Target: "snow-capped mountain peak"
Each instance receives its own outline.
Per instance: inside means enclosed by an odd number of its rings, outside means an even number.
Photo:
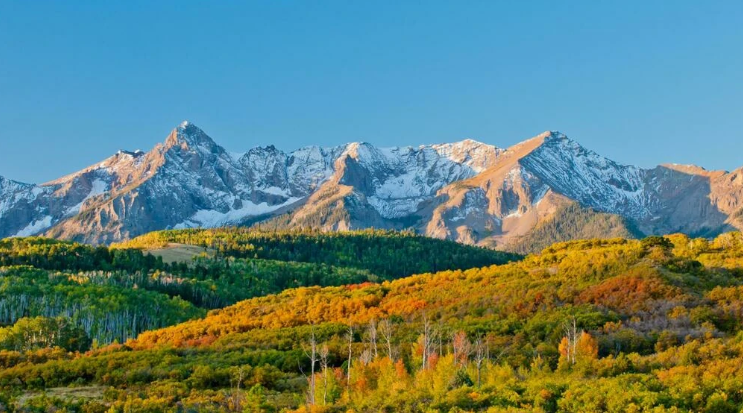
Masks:
[[[640,168],[619,164],[592,151],[587,149],[559,132],[551,132],[540,146],[519,161],[521,165],[560,194],[578,201],[584,205],[603,210],[608,210],[636,218],[648,216],[652,201],[643,196],[645,173]]]
[[[209,149],[218,148],[224,150],[218,145],[202,130],[194,124],[188,121],[184,121],[175,128],[167,138],[165,143],[166,147],[181,146],[185,149],[191,146],[201,146]]]
[[[92,242],[113,242],[158,229],[241,224],[284,214],[281,226],[341,229],[369,227],[394,228],[413,228],[424,234],[472,243],[504,246],[554,217],[559,208],[571,203],[623,217],[648,234],[683,231],[707,234],[743,225],[743,168],[730,173],[689,166],[669,165],[646,169],[620,164],[587,149],[558,131],[548,131],[505,149],[471,139],[451,143],[397,147],[378,147],[364,141],[331,147],[309,146],[286,153],[272,145],[253,148],[239,154],[226,151],[195,125],[186,121],[174,128],[164,142],[148,152],[122,150],[99,163],[72,174],[41,185],[24,184],[0,177],[0,236],[40,234]]]
[[[444,157],[454,162],[464,164],[470,167],[476,172],[481,172],[493,164],[498,157],[503,153],[503,150],[492,145],[487,144],[471,139],[466,139],[458,142],[434,145],[430,147]]]

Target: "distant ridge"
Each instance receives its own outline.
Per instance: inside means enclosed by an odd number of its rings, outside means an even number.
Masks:
[[[506,149],[468,139],[454,143],[380,149],[362,141],[334,147],[310,146],[286,153],[271,145],[236,154],[225,150],[194,124],[186,121],[174,129],[163,142],[148,152],[122,150],[93,166],[41,185],[24,184],[0,177],[0,237],[41,235],[94,243],[108,243],[125,240],[154,230],[180,228],[256,224],[269,228],[315,228],[329,231],[361,228],[410,229],[427,236],[521,252],[545,243],[526,241],[549,228],[550,240],[563,240],[586,234],[596,237],[681,233],[708,236],[743,226],[743,171],[709,171],[693,165],[663,165],[650,169],[618,164],[585,148],[560,132],[546,132]],[[595,211],[575,214],[568,226],[558,224],[567,220],[566,211]]]

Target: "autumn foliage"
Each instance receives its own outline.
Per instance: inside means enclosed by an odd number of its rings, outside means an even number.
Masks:
[[[701,241],[678,235],[641,241],[619,239],[578,241],[556,244],[516,262],[465,269],[452,269],[383,281],[340,286],[308,286],[251,298],[176,325],[148,331],[121,344],[95,347],[86,353],[72,353],[63,349],[8,349],[0,352],[0,388],[11,396],[0,401],[9,407],[21,400],[45,410],[92,411],[474,411],[516,411],[571,412],[575,411],[732,412],[743,409],[743,244],[739,233]],[[106,389],[90,401],[28,397],[32,390],[86,386]]]

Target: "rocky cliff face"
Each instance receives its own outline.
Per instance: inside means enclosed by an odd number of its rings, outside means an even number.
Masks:
[[[105,160],[76,173],[41,185],[31,185],[0,178],[0,237],[40,234],[95,243],[111,243],[157,229],[247,224],[263,220],[268,227],[312,227],[330,230],[361,228],[413,228],[425,235],[506,249],[551,221],[564,218],[568,205],[603,213],[590,215],[593,228],[611,228],[616,235],[618,222],[626,222],[636,233],[655,234],[682,232],[705,235],[743,226],[743,171],[712,172],[693,166],[663,165],[649,170],[618,164],[587,149],[557,132],[547,132],[505,150],[468,139],[457,143],[411,147],[379,148],[364,142],[326,148],[313,146],[286,153],[272,146],[254,148],[243,154],[230,154],[194,125],[184,121],[163,142],[147,153],[122,151]],[[587,233],[576,220],[570,220],[571,233]],[[598,225],[595,220],[612,216],[610,225]],[[558,223],[553,222],[549,231],[560,231]]]

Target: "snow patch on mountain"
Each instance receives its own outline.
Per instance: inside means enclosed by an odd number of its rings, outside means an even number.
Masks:
[[[270,194],[279,196],[288,197],[289,196],[289,192],[285,189],[273,186],[269,186],[271,187],[266,187],[258,189],[259,191],[264,193],[266,194]]]
[[[481,219],[487,212],[488,200],[485,191],[481,188],[473,188],[472,190],[465,193],[462,203],[459,207],[452,209],[449,213],[449,221],[456,222],[460,221]],[[499,218],[495,217],[490,217],[498,222]]]
[[[96,179],[92,182],[91,186],[91,190],[87,196],[86,199],[105,193],[108,187],[108,184],[104,181],[100,179]]]
[[[23,204],[31,203],[43,194],[48,193],[47,189],[32,184],[28,184],[15,181],[0,177],[0,218],[17,206]]]
[[[44,230],[51,227],[52,223],[53,217],[48,215],[40,219],[29,223],[26,227],[19,231],[13,236],[17,237],[25,237],[35,235]]]
[[[75,205],[68,209],[67,215],[73,215],[79,212],[86,201],[96,196],[104,194],[108,189],[109,184],[100,178],[95,178],[91,184],[91,190],[81,202]]]
[[[257,204],[247,201],[242,201],[242,206],[238,208],[230,208],[224,212],[216,210],[198,210],[195,214],[185,221],[174,226],[175,229],[193,228],[202,227],[216,227],[225,225],[236,224],[250,217],[268,214],[278,209],[292,204],[301,200],[303,198],[290,198],[282,204],[274,205],[270,205],[265,202]]]

